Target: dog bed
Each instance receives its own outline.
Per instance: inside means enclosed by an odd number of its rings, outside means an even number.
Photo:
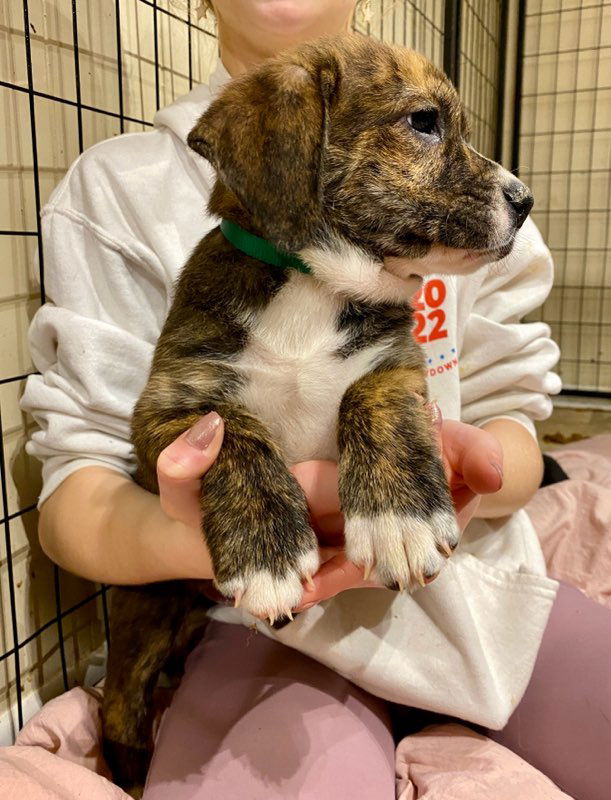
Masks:
[[[611,608],[611,485],[611,435],[602,435],[589,440],[576,442],[554,451],[554,456],[571,479],[539,489],[527,508],[540,537],[550,575],[576,586],[592,599]],[[21,731],[14,746],[0,749],[0,797],[23,797],[29,800],[128,800],[128,795],[112,784],[100,750],[100,694],[76,688],[48,703]],[[400,800],[439,800],[450,797],[460,800],[482,800],[526,797],[530,800],[562,800],[568,797],[543,775],[507,749],[462,725],[454,723],[432,726],[401,741],[396,749],[397,795]]]

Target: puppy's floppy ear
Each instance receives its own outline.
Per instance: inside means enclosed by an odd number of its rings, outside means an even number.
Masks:
[[[219,177],[250,213],[254,223],[262,234],[287,251],[297,251],[309,242],[320,220],[321,204],[320,173],[329,124],[329,107],[339,79],[339,66],[332,57],[327,63],[313,67],[287,61],[273,61],[232,82],[202,116],[187,138],[189,146],[209,160],[216,169]]]

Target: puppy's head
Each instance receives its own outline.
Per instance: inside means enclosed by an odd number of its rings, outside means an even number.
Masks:
[[[189,136],[188,144],[212,163],[220,180],[211,205],[217,213],[236,199],[252,228],[284,250],[311,253],[318,248],[348,248],[379,264],[390,257],[423,261],[437,253],[447,260],[447,271],[464,272],[509,254],[516,233],[531,209],[532,197],[526,186],[497,164],[477,153],[468,143],[468,127],[458,96],[448,79],[421,55],[359,36],[338,36],[310,44],[279,56],[230,84],[204,114]]]

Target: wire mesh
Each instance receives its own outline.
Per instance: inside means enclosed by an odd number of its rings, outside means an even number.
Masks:
[[[462,4],[460,45],[460,93],[468,114],[472,129],[472,141],[475,148],[486,156],[493,158],[498,155],[501,130],[499,115],[499,101],[503,93],[502,66],[504,62],[500,57],[501,31],[504,3],[485,0],[465,0]]]
[[[0,89],[8,135],[2,172],[8,205],[2,207],[0,234],[5,271],[14,270],[13,256],[24,267],[19,286],[3,286],[2,300],[24,312],[11,333],[24,351],[19,359],[3,358],[0,380],[0,426],[3,436],[0,463],[3,539],[0,557],[2,584],[2,635],[0,659],[0,741],[5,744],[27,716],[23,701],[32,687],[48,696],[55,694],[82,678],[81,664],[108,636],[107,588],[76,579],[49,563],[37,544],[35,500],[40,483],[39,470],[23,453],[23,441],[32,425],[19,414],[18,399],[31,368],[24,333],[33,309],[47,300],[40,209],[72,160],[88,146],[111,135],[150,128],[155,109],[190,89],[201,78],[217,49],[211,26],[194,18],[190,4],[168,0],[69,0],[12,2],[0,10],[1,58]],[[100,41],[100,19],[106,33],[112,29],[114,41]],[[136,49],[125,46],[126,30]],[[37,276],[29,275],[29,265],[35,263]],[[19,453],[13,447],[13,434],[17,434]],[[170,43],[180,41],[180,55]],[[24,151],[23,140],[31,147],[29,155]],[[23,471],[27,474],[15,477],[15,469]],[[124,68],[129,61],[129,76]]]
[[[372,8],[372,17],[368,22],[357,12],[354,21],[355,30],[383,41],[410,48],[422,53],[438,66],[443,67],[444,56],[445,26],[448,0],[404,0],[400,2],[393,0],[380,0]]]
[[[546,0],[523,0],[524,24],[523,78],[521,89],[521,120],[515,166],[519,166],[521,176],[532,187],[536,200],[533,216],[553,254],[556,268],[555,284],[548,299],[536,316],[549,323],[562,352],[560,370],[566,393],[611,397],[611,180],[611,2],[607,0],[573,0],[563,3]]]

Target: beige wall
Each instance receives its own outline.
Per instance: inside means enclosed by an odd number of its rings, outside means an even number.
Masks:
[[[11,545],[10,565],[4,535],[0,537],[0,656],[13,648],[12,618],[14,609],[19,642],[35,637],[19,651],[26,717],[40,700],[62,690],[54,569],[37,546],[35,505],[40,483],[39,465],[27,457],[23,447],[32,423],[19,411],[18,400],[24,385],[19,377],[33,371],[26,340],[28,324],[41,299],[35,262],[36,236],[1,233],[0,238],[0,381],[0,394],[7,494],[3,514]],[[18,89],[28,89],[22,0],[4,0],[0,4],[0,80],[15,87],[0,86],[0,210],[0,231],[37,232],[35,189],[37,180],[42,205],[79,152],[79,115],[77,106],[71,0],[29,0],[30,25],[36,140],[32,143],[29,94]],[[78,0],[78,33],[83,147],[117,134],[121,131],[115,0]],[[120,0],[120,20],[124,131],[142,130],[152,119],[156,105],[153,7],[147,0]],[[372,35],[418,49],[441,66],[443,51],[443,0],[374,0],[369,24],[359,18],[356,27]],[[187,0],[157,0],[158,81],[161,106],[189,89]],[[479,148],[491,153],[494,132],[489,119],[495,104],[496,52],[489,36],[463,35],[462,49],[474,62],[463,74],[463,91],[467,105],[482,119],[474,121],[474,138]],[[91,652],[104,641],[98,597],[62,619],[67,666],[71,679],[82,680]],[[211,23],[202,21],[191,33],[193,82],[205,81],[216,59],[216,40],[203,30],[214,30]],[[0,742],[9,740],[12,730],[6,711],[16,705],[14,656],[0,660]],[[58,577],[63,611],[85,600],[97,587],[63,573]],[[498,25],[496,5],[483,0],[467,0],[465,14],[470,26]],[[14,604],[10,594],[9,565],[13,568]],[[38,174],[33,171],[33,144],[39,161]]]

